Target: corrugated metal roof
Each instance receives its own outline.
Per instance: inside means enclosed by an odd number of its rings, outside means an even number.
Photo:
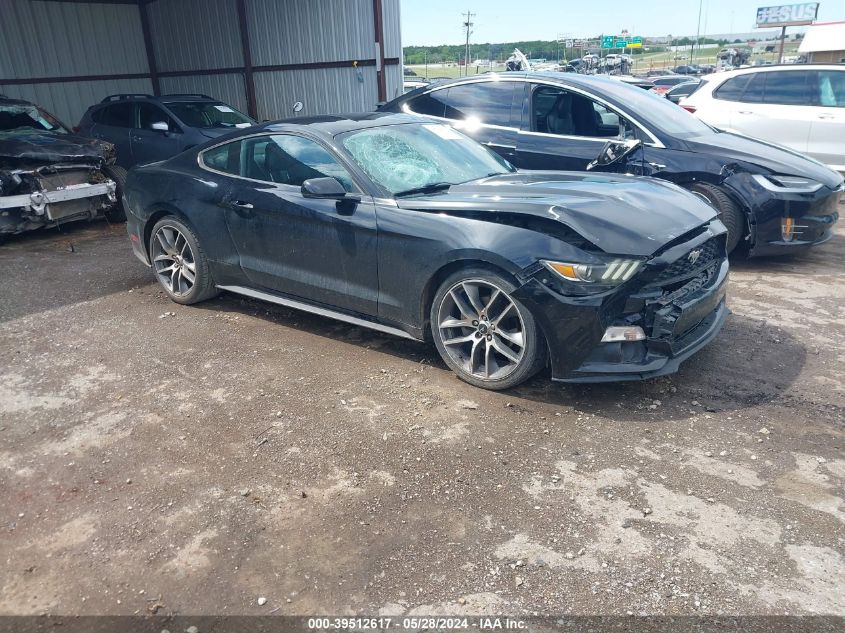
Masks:
[[[138,7],[133,5],[85,4],[23,0],[3,0],[0,15],[0,78],[9,79],[48,77],[145,73],[148,69]]]
[[[809,26],[801,43],[798,48],[799,53],[810,53],[845,50],[845,21],[841,22],[822,23]]]
[[[158,71],[176,71],[239,67],[243,65],[242,47],[238,25],[236,6],[234,0],[157,0],[148,5],[151,35]]]

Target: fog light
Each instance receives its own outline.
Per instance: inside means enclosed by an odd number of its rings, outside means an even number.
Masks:
[[[786,218],[782,218],[782,239],[787,242],[792,241],[794,237],[794,233],[795,223],[793,218],[789,217],[784,217]]]
[[[641,327],[637,326],[615,326],[607,328],[601,340],[602,343],[632,341],[640,341],[646,339],[645,333]]]

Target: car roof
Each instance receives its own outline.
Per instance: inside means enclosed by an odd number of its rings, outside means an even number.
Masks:
[[[153,95],[141,93],[127,93],[123,94],[108,95],[101,101],[94,106],[96,107],[125,102],[148,101],[165,104],[179,102],[194,102],[221,103],[221,101],[207,95],[195,93],[186,93],[184,94],[176,93],[160,95]]]
[[[432,124],[431,120],[427,118],[403,113],[377,112],[357,113],[293,118],[270,122],[243,130],[248,134],[254,134],[258,132],[278,132],[300,130],[304,128],[313,133],[329,138],[350,131],[393,125],[412,123],[419,123]]]
[[[828,64],[820,63],[814,64],[775,64],[758,66],[754,66],[727,71],[720,72],[717,76],[719,78],[728,78],[750,73],[767,72],[782,70],[836,70],[845,71],[845,65],[832,63]]]

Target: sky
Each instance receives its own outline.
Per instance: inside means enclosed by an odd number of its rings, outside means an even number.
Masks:
[[[596,2],[565,0],[401,0],[402,45],[458,44],[464,42],[463,19],[462,14],[468,10],[476,14],[471,41],[493,43],[526,40],[552,40],[560,36],[589,37],[601,34],[615,34],[626,28],[632,35],[653,36],[673,36],[695,35],[697,28],[699,0],[600,0]],[[702,34],[753,33],[757,7],[783,4],[794,4],[797,0],[702,0]],[[818,18],[820,22],[845,20],[845,0],[820,0]],[[766,29],[759,32],[775,34],[776,29]]]

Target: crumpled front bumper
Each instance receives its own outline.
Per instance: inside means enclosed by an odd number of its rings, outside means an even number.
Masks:
[[[723,326],[730,312],[726,304],[729,263],[724,254],[724,238],[722,234],[719,259],[707,268],[707,275],[694,280],[670,284],[671,291],[648,285],[632,292],[622,292],[608,298],[562,296],[534,277],[514,293],[515,297],[529,307],[545,337],[548,347],[553,380],[564,382],[605,382],[647,379],[675,372],[681,364],[715,338]],[[646,340],[601,343],[606,327],[626,324],[641,326],[646,335]],[[690,242],[678,247],[685,255],[691,244],[696,247],[701,245]]]
[[[833,237],[833,230],[843,208],[841,201],[845,199],[845,190],[841,184],[836,190],[823,185],[816,191],[804,193],[798,192],[776,192],[766,189],[755,182],[752,175],[740,172],[727,178],[724,183],[750,208],[749,245],[749,256],[767,256],[799,252],[826,242]],[[792,230],[787,236],[784,231],[784,221],[787,217],[793,221]]]
[[[61,203],[76,200],[101,196],[106,196],[110,202],[116,202],[116,184],[111,179],[100,183],[92,184],[86,183],[69,185],[61,189],[44,191],[0,197],[0,209],[21,208],[38,216],[44,216],[51,221],[63,218],[61,211]]]

